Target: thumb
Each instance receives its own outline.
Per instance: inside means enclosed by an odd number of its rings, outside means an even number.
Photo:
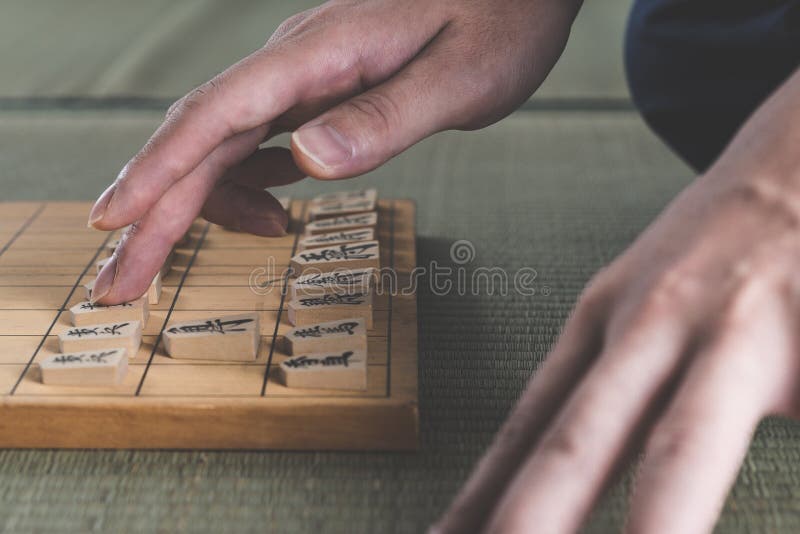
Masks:
[[[297,166],[308,175],[324,179],[337,179],[355,176],[376,168],[415,143],[437,131],[458,126],[470,104],[465,97],[471,92],[464,90],[465,71],[452,65],[444,53],[444,47],[434,41],[412,62],[382,84],[341,103],[297,129],[292,135],[291,148]]]

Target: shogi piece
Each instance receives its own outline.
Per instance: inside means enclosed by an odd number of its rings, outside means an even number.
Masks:
[[[377,223],[377,213],[373,212],[369,212],[360,214],[336,217],[309,222],[305,227],[306,234],[313,235],[338,231],[375,227]]]
[[[60,352],[65,353],[117,348],[125,348],[130,358],[135,357],[141,344],[142,330],[142,323],[138,321],[125,321],[74,327],[58,334]]]
[[[284,210],[288,212],[290,208],[291,202],[291,197],[287,196],[282,196],[276,198]]]
[[[163,332],[164,345],[170,356],[177,359],[183,358],[228,361],[251,361],[256,359],[260,340],[259,317],[257,313],[222,316],[170,324]]]
[[[362,213],[367,212],[373,212],[376,208],[376,203],[375,199],[367,199],[363,200],[350,200],[312,205],[308,208],[309,217],[312,221],[320,219],[329,218]]]
[[[311,248],[326,247],[343,244],[366,241],[371,241],[375,239],[375,233],[373,228],[365,228],[364,229],[348,230],[341,230],[336,232],[307,236],[299,240],[298,245],[298,250],[302,251]]]
[[[83,284],[85,299],[90,301],[92,293],[96,280],[97,279],[93,279]]]
[[[89,301],[83,301],[76,304],[69,309],[70,319],[71,323],[75,326],[91,325],[111,322],[134,321],[140,321],[143,325],[146,324],[149,314],[147,295],[130,302],[114,305],[106,306],[98,304],[94,304]]]
[[[113,348],[104,350],[96,350],[76,353],[60,354],[48,357],[39,363],[43,383],[49,385],[84,386],[112,386],[121,383],[127,371],[128,365],[125,348]]]
[[[290,355],[298,355],[328,351],[339,351],[352,350],[367,351],[367,332],[365,320],[361,318],[350,318],[312,325],[297,327],[288,332],[285,337],[285,344],[286,352]]]
[[[378,240],[369,241],[335,246],[311,249],[296,254],[291,260],[291,268],[294,276],[310,273],[320,273],[344,270],[367,268],[380,269],[380,250]]]
[[[150,305],[158,304],[161,295],[162,289],[162,277],[159,271],[155,276],[148,289],[146,294],[148,303]]]
[[[279,379],[285,386],[293,388],[363,390],[367,389],[367,377],[366,352],[359,350],[348,350],[344,351],[329,351],[298,356],[290,358],[281,363],[279,367]]]
[[[377,201],[377,191],[374,187],[368,189],[348,191],[342,191],[319,195],[313,198],[310,202],[312,206],[317,205],[338,202],[360,200],[366,200]]]
[[[377,270],[373,268],[366,268],[362,269],[340,270],[324,273],[311,273],[300,276],[291,284],[292,298],[296,299],[301,296],[321,296],[327,294],[344,294],[358,292],[371,293],[377,277]]]
[[[328,322],[351,317],[363,318],[368,329],[373,328],[372,296],[367,293],[351,293],[349,294],[329,294],[317,297],[299,297],[290,301],[288,305],[288,321],[294,326],[309,326],[317,323]]]

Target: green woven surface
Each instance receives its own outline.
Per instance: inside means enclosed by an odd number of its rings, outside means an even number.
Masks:
[[[410,196],[418,201],[419,262],[448,261],[451,242],[468,238],[478,253],[471,266],[532,267],[540,273],[537,282],[552,289],[550,296],[436,296],[423,287],[419,298],[421,451],[417,454],[244,452],[0,451],[0,527],[9,532],[90,531],[235,532],[420,532],[444,508],[503,419],[530,374],[545,355],[579,291],[592,272],[615,256],[692,176],[648,133],[635,114],[524,112],[478,134],[448,133],[430,139],[357,183],[376,185],[383,196]],[[0,113],[0,177],[5,199],[88,199],[93,197],[148,135],[158,119],[157,114],[105,113]],[[777,421],[762,426],[721,521],[721,532],[797,532],[800,528],[800,442],[798,425]],[[625,485],[618,486],[604,502],[588,526],[594,532],[617,531],[625,510]],[[345,185],[308,181],[290,189],[297,196]]]
[[[633,113],[520,113],[482,133],[437,135],[356,184],[375,184],[383,196],[410,196],[418,201],[419,263],[448,262],[452,241],[470,239],[478,254],[470,266],[531,267],[538,271],[537,285],[552,292],[547,296],[437,296],[423,286],[419,296],[421,449],[417,454],[221,452],[0,451],[0,532],[324,532],[363,533],[420,532],[447,505],[556,336],[576,296],[591,273],[621,251],[691,176],[645,129]],[[171,101],[262,43],[282,19],[314,2],[235,0],[36,0],[0,0],[0,199],[90,199],[96,196],[157,125],[158,112],[54,112],[64,101],[29,101],[30,97],[91,97],[87,107],[131,107],[139,97]],[[772,421],[762,425],[722,517],[720,532],[800,532],[800,429],[792,422]],[[626,98],[621,62],[621,32],[629,0],[586,1],[564,58],[540,92],[545,98]],[[606,497],[587,527],[592,533],[620,530],[630,476]],[[297,196],[343,186],[308,181],[288,189]],[[134,100],[95,100],[131,96]]]

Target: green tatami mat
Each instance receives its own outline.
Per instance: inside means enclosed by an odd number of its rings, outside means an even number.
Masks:
[[[328,184],[307,180],[286,190],[298,196],[355,185],[376,185],[383,196],[407,196],[418,200],[419,264],[452,265],[448,253],[454,240],[470,240],[476,254],[467,267],[496,266],[512,271],[526,266],[536,270],[537,295],[437,295],[423,284],[419,299],[421,451],[415,454],[244,452],[0,451],[0,529],[9,532],[265,532],[419,533],[445,508],[554,339],[581,288],[595,270],[616,256],[692,176],[652,137],[634,114],[525,112],[479,133],[448,133],[431,138],[378,171],[350,183]],[[160,118],[156,113],[0,113],[0,180],[4,199],[90,199],[102,190],[124,162],[142,144]],[[800,426],[775,420],[761,428],[721,520],[720,532],[795,532],[800,530]],[[603,503],[588,528],[593,532],[617,531],[625,510],[625,485],[619,485]]]

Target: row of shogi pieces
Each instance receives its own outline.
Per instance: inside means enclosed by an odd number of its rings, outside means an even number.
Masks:
[[[288,387],[363,390],[367,388],[367,331],[372,328],[373,295],[380,264],[380,247],[375,234],[377,223],[377,192],[373,189],[333,193],[316,197],[309,202],[307,231],[298,242],[298,253],[291,258],[290,273],[295,278],[290,285],[291,297],[286,307],[288,319],[294,328],[285,335],[284,351],[291,356],[279,365],[279,379]],[[126,374],[128,360],[136,356],[149,315],[149,305],[157,304],[161,293],[161,281],[171,269],[173,251],[153,280],[146,293],[134,301],[108,306],[92,303],[91,296],[94,280],[84,285],[86,299],[67,310],[73,327],[58,335],[60,353],[38,362],[44,384],[82,386],[119,384]],[[168,324],[162,334],[165,349],[171,358],[243,362],[256,360],[259,351],[260,333],[258,312],[232,315],[222,315]],[[106,245],[104,257],[95,264],[98,273],[120,244],[118,240]],[[285,209],[289,201],[282,199]]]

